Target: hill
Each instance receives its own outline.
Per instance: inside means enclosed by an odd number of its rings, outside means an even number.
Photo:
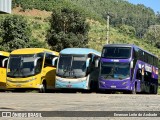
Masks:
[[[49,48],[48,43],[47,45],[46,38],[47,32],[50,27],[49,19],[53,8],[65,7],[78,10],[82,15],[86,17],[86,22],[90,24],[90,29],[88,34],[89,40],[88,47],[101,51],[102,47],[106,42],[106,30],[107,32],[106,23],[106,16],[108,13],[111,17],[110,22],[110,28],[109,43],[124,43],[135,44],[152,53],[157,55],[160,59],[160,50],[156,47],[156,43],[160,42],[160,38],[156,38],[153,44],[151,44],[152,39],[145,37],[148,33],[150,26],[159,25],[160,17],[154,13],[152,9],[148,8],[143,5],[133,5],[126,1],[122,0],[26,0],[13,0],[13,14],[20,15],[24,16],[27,20],[30,25],[32,31],[32,35],[35,39],[43,42],[45,48]]]
[[[41,41],[45,41],[45,37],[46,33],[49,28],[49,24],[48,17],[50,17],[51,13],[52,12],[43,11],[35,9],[23,11],[20,10],[22,9],[18,7],[13,9],[13,14],[16,14],[25,16],[28,20],[31,25],[32,33],[33,36],[37,38]],[[145,41],[147,40],[138,38],[139,39],[134,36],[130,36],[120,32],[120,29],[114,27],[110,27],[110,31],[109,42],[112,43],[121,43],[136,44],[136,45],[141,47],[146,50],[151,51],[149,52],[156,54],[159,58],[160,56],[160,50],[153,46],[148,45]],[[91,19],[87,19],[86,22],[88,22],[90,26],[89,35],[88,33],[89,41],[88,46],[93,48],[99,51],[101,51],[102,48],[105,43],[106,45],[106,37],[107,27],[105,23],[101,22]]]

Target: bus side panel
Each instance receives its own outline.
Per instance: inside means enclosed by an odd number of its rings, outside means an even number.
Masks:
[[[43,68],[43,73],[45,77],[44,80],[46,80],[47,84],[47,89],[54,89],[55,87],[55,80],[56,72],[56,68],[47,66],[48,67]]]
[[[154,74],[153,76],[153,70],[152,65],[146,63],[139,60],[138,60],[135,66],[134,71],[133,81],[135,81],[137,85],[137,92],[144,92],[151,93],[152,86],[153,88],[154,86],[153,90],[158,84],[158,76]]]
[[[6,87],[6,68],[0,68],[0,89],[5,89]]]

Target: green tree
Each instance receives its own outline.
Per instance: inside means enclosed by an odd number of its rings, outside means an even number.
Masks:
[[[158,48],[159,48],[160,38],[160,33],[159,35],[160,31],[160,25],[153,25],[149,27],[145,35],[145,37],[150,44],[154,45]]]
[[[24,17],[20,16],[14,15],[13,16],[9,16],[5,18],[1,25],[1,36],[3,40],[2,39],[1,44],[3,44],[3,46],[1,46],[1,49],[7,51],[11,51],[15,49],[29,47],[29,44],[28,44],[30,40],[31,35],[31,31],[29,25],[28,26],[27,21]]]
[[[50,45],[53,50],[59,51],[65,48],[70,47],[86,47],[86,46],[88,42],[88,34],[89,26],[85,21],[85,17],[82,16],[77,10],[73,9],[66,8],[63,8],[59,9],[54,9],[52,14],[51,16],[51,20],[50,22],[51,26],[49,31],[48,32],[47,37],[47,41],[49,45]]]
[[[124,25],[120,26],[119,32],[120,30],[120,32],[129,36],[135,36],[135,28],[131,26]]]

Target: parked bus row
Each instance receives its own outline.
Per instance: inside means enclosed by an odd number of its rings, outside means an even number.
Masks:
[[[1,71],[0,88],[6,87],[7,90],[20,89],[36,89],[41,92],[45,92],[50,89],[67,89],[74,90],[72,89],[97,90],[105,91],[107,92],[120,91],[124,93],[132,93],[132,94],[145,92],[146,93],[157,94],[158,86],[158,57],[134,45],[124,44],[111,44],[103,46],[102,53],[95,50],[87,48],[67,48],[59,52],[61,53],[41,48],[27,48],[15,50],[10,53],[0,52],[1,64]]]

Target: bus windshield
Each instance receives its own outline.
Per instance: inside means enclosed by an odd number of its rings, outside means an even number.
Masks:
[[[41,65],[38,63],[42,61],[38,61],[41,59],[38,60],[36,56],[34,55],[36,54],[28,54],[26,55],[11,55],[9,60],[9,64],[7,70],[7,76],[12,77],[26,77],[34,75],[38,72],[36,71],[41,71],[36,69],[38,68],[40,69],[42,68],[37,67]],[[37,59],[37,65],[38,66],[34,66],[34,63],[36,59]]]
[[[59,59],[58,70],[57,75],[59,76],[73,78],[84,77],[86,74],[86,61],[87,57],[82,55],[81,56],[79,55],[61,55]]]
[[[131,55],[131,47],[105,47],[104,49],[103,47],[102,57],[106,58],[110,58],[117,59],[115,58],[122,59],[126,59],[130,57]]]
[[[127,78],[130,76],[130,64],[128,63],[101,63],[101,76],[105,78],[106,79],[121,79],[119,80]]]

